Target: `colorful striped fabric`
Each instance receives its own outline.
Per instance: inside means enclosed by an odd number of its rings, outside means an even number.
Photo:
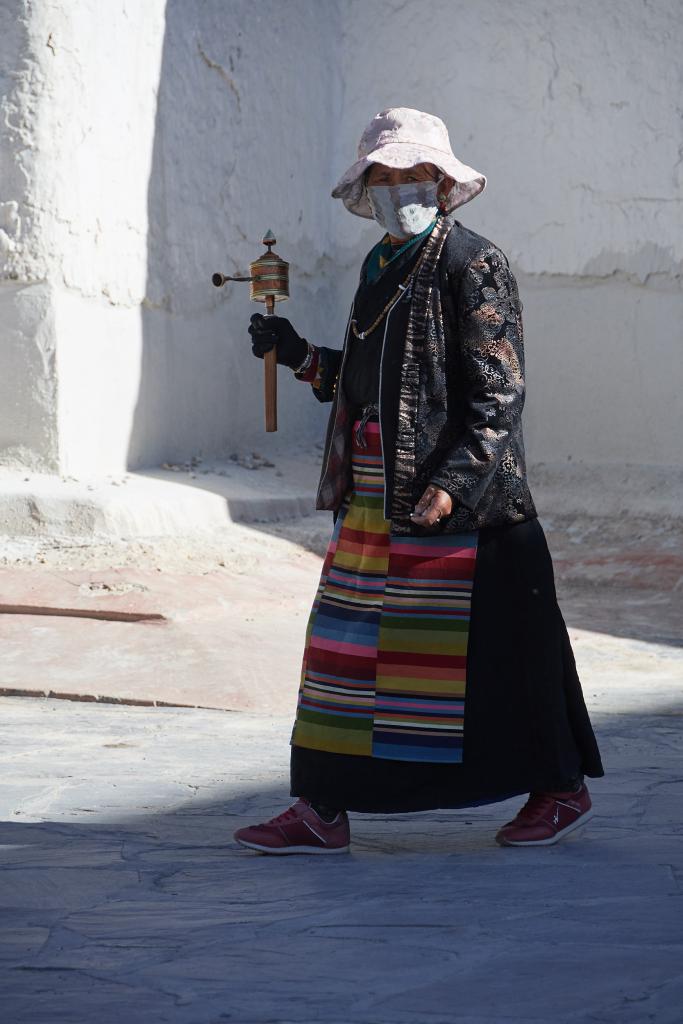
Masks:
[[[416,537],[392,537],[383,514],[384,477],[378,424],[370,421],[364,430],[368,448],[358,447],[353,430],[353,489],[340,510],[323,566],[319,588],[309,618],[296,717],[290,743],[325,751],[404,760],[457,763],[462,760],[468,633],[478,534],[470,533]]]

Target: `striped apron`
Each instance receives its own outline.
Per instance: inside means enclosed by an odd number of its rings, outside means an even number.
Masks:
[[[290,742],[294,745],[331,752],[410,761],[452,763],[462,762],[469,624],[478,532],[418,537],[391,536],[383,512],[384,475],[378,422],[368,422],[364,428],[365,447],[360,446],[356,433],[359,422],[354,425],[352,458],[353,486],[340,509],[322,569],[320,583],[309,618],[295,720]]]

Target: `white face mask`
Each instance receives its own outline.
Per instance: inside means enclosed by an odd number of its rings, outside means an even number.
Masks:
[[[435,218],[438,211],[437,191],[440,183],[433,181],[423,181],[387,186],[367,186],[368,200],[374,219],[394,237],[407,239],[423,232]]]

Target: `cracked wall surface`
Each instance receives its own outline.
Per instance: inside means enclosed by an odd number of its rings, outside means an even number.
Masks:
[[[622,272],[640,283],[657,274],[680,279],[683,262],[683,124],[683,72],[679,57],[683,43],[682,7],[674,0],[624,0],[596,5],[584,0],[568,5],[537,0],[511,0],[481,5],[432,0],[418,4],[410,0],[349,0],[345,10],[342,52],[344,105],[334,158],[340,170],[355,147],[360,128],[381,106],[405,104],[435,111],[447,121],[456,154],[489,176],[487,191],[463,211],[463,221],[503,244],[521,272],[599,278]],[[339,229],[347,238],[353,229],[340,218]]]
[[[488,176],[487,190],[458,214],[464,224],[497,243],[508,255],[519,280],[524,307],[527,372],[526,436],[531,472],[537,463],[573,464],[643,464],[682,467],[683,405],[679,397],[683,380],[683,102],[683,20],[677,0],[557,3],[527,0],[472,4],[442,0],[347,0],[341,40],[343,99],[334,157],[336,174],[351,162],[359,132],[375,111],[390,105],[414,106],[437,113],[447,122],[456,155]],[[374,231],[338,208],[332,227],[340,252],[350,256],[344,287],[353,288],[358,230],[369,247]]]
[[[3,68],[0,203],[0,300],[11,359],[0,385],[7,397],[0,413],[0,441],[3,463],[53,471],[81,469],[100,473],[121,466],[137,392],[142,344],[139,310],[147,289],[147,184],[150,172],[163,31],[163,0],[140,5],[116,1],[104,8],[92,0],[71,3],[7,0],[2,6],[3,31],[0,35]]]
[[[109,2],[3,0],[0,20],[0,462],[92,475],[272,442],[262,429],[262,367],[250,356],[246,327],[253,308],[244,285],[211,288],[212,271],[241,272],[260,251],[261,234],[271,227],[292,270],[292,298],[281,310],[309,340],[339,346],[361,259],[379,235],[373,223],[352,216],[328,196],[337,176],[354,160],[358,136],[370,117],[384,106],[405,104],[431,110],[446,119],[456,154],[489,176],[487,192],[461,211],[462,222],[501,245],[518,275],[525,308],[528,390],[525,425],[530,462],[680,465],[681,300],[683,148],[680,63],[683,23],[675,0],[568,5],[522,0],[477,5],[441,0],[272,0]],[[325,413],[285,371],[280,371],[280,439],[322,431]]]
[[[39,115],[45,91],[45,80],[37,54],[26,4],[5,4],[0,5],[0,248],[0,321],[2,328],[0,351],[0,460],[14,464],[52,469],[57,461],[57,394],[55,374],[56,342],[53,324],[53,305],[51,291],[43,284],[44,269],[39,256],[42,227],[38,200],[33,188],[37,158],[35,141],[38,133]],[[36,284],[30,290],[25,287],[29,275]]]
[[[276,251],[291,264],[291,298],[278,307],[307,339],[336,345],[346,317],[336,287],[334,253],[330,251],[330,178],[336,86],[336,4],[307,0],[291,3],[211,0],[198,6],[170,0],[167,4],[153,160],[148,193],[149,226],[146,301],[141,315],[145,341],[138,394],[127,455],[130,466],[206,452],[224,452],[248,446],[264,453],[283,438],[295,441],[309,430],[321,436],[325,411],[286,369],[279,370],[278,436],[263,435],[263,364],[252,357],[247,330],[250,316],[258,310],[245,284],[229,284],[219,291],[209,283],[213,271],[240,275],[263,250],[262,237],[271,228],[277,237]]]

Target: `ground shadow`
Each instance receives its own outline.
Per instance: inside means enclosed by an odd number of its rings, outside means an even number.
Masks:
[[[572,1020],[604,1019],[636,1024],[644,1000],[658,1021],[674,1024],[681,951],[679,913],[674,899],[681,870],[680,832],[671,815],[672,799],[681,788],[674,746],[678,731],[661,707],[655,715],[612,716],[597,725],[601,745],[610,749],[611,773],[593,786],[601,815],[558,847],[510,852],[494,845],[493,833],[519,801],[479,808],[403,815],[352,815],[353,854],[335,858],[264,857],[239,848],[230,837],[235,826],[270,816],[287,800],[285,785],[267,786],[151,813],[100,822],[0,823],[4,857],[3,1019],[14,1024],[137,1024],[166,1021],[175,1024],[326,1022],[335,1024],[413,1024],[427,1015],[436,1024],[450,1024],[456,995],[465,1020],[555,1020],[557,991],[568,992]],[[528,979],[541,964],[546,983],[527,997]]]

